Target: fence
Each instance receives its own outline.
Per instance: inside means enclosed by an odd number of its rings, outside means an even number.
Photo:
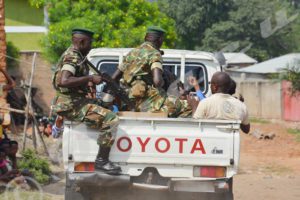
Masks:
[[[300,95],[296,96],[291,96],[288,88],[290,85],[286,82],[262,81],[256,81],[252,82],[237,82],[237,92],[243,95],[245,99],[245,103],[247,106],[249,113],[251,117],[263,118],[272,119],[281,119],[291,121],[300,121]]]

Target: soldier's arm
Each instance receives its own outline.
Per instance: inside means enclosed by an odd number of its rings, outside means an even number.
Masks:
[[[157,88],[161,88],[164,84],[164,83],[162,75],[163,71],[162,70],[158,68],[154,68],[152,71],[153,81],[155,87]]]
[[[83,85],[87,85],[89,81],[97,85],[98,84],[102,82],[102,80],[101,76],[95,75],[90,75],[86,76],[78,77],[73,76],[72,72],[65,70],[63,70],[62,73],[61,80],[58,85],[59,87],[63,87],[70,88],[79,86]]]

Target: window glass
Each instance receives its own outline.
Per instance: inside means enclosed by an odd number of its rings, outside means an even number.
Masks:
[[[173,74],[176,75],[177,78],[180,78],[180,64],[178,63],[164,63],[163,66],[164,70],[167,70]]]
[[[196,78],[198,81],[198,83],[202,92],[206,92],[206,86],[207,84],[206,77],[204,69],[204,66],[200,64],[189,64],[187,63],[185,67],[185,83],[188,83],[188,77],[192,76]],[[192,87],[191,91],[195,91]]]
[[[99,63],[98,64],[98,68],[100,71],[100,72],[104,73],[104,72],[109,74],[111,77],[117,68],[118,64],[118,62],[116,61],[104,61]]]

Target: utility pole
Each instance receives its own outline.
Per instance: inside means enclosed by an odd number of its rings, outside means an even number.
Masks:
[[[4,26],[5,26],[5,13],[4,0],[0,0],[0,68],[6,68],[6,56],[5,58],[6,52],[6,38]]]

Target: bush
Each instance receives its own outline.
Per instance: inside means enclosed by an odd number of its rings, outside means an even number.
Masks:
[[[17,67],[19,66],[19,62],[13,59],[18,59],[20,57],[19,50],[11,41],[9,41],[5,44],[7,44],[7,50],[6,48],[7,53],[5,54],[9,57],[6,57],[7,67],[9,68],[13,67]]]
[[[281,80],[285,80],[291,82],[291,94],[294,95],[298,94],[300,91],[300,67],[296,65],[297,66],[287,67],[283,69],[283,73],[280,76]]]
[[[26,169],[30,171],[34,176],[34,177],[39,183],[44,184],[49,182],[50,180],[50,176],[51,172],[48,161],[45,159],[38,157],[38,156],[33,150],[29,149],[26,149],[22,154],[23,158],[22,159],[18,164],[19,169],[22,170]]]

